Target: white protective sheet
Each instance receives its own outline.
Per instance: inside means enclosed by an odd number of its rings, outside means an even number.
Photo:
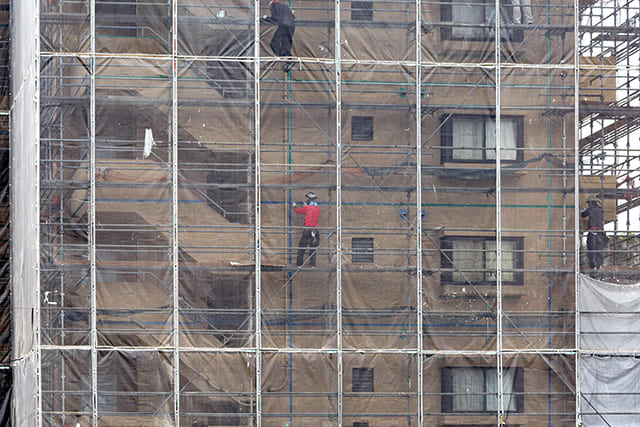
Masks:
[[[580,318],[580,349],[585,350],[614,350],[628,352],[637,352],[640,348],[640,332],[639,328],[640,312],[640,284],[625,285],[615,284],[600,281],[587,276],[581,275],[579,283],[579,296],[578,307]]]
[[[36,334],[39,312],[37,295],[38,281],[37,269],[39,258],[38,233],[38,169],[34,166],[38,161],[38,111],[36,81],[37,67],[36,44],[38,29],[35,25],[36,1],[12,1],[11,6],[11,30],[12,38],[11,67],[13,104],[11,110],[11,241],[16,243],[11,246],[12,268],[12,321],[13,343],[12,349],[14,390],[13,395],[13,420],[15,425],[36,426],[37,395],[38,385],[36,377],[38,360]]]
[[[637,426],[640,413],[640,360],[636,354],[640,345],[640,337],[638,326],[640,318],[640,284],[622,285],[603,282],[581,274],[579,282],[578,314],[580,318],[580,351],[581,418],[586,426]]]

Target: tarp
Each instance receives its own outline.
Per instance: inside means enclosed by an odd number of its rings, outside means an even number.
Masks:
[[[638,331],[638,322],[640,318],[640,284],[616,284],[600,281],[581,274],[579,281],[579,293],[578,306],[580,321],[580,349],[582,354],[580,359],[581,413],[584,424],[590,426],[637,426],[640,414],[640,360],[637,355],[640,344],[640,335]]]
[[[582,275],[580,279],[579,297],[581,349],[598,351],[607,350],[615,350],[619,352],[640,352],[640,335],[638,324],[640,317],[640,284],[623,285],[604,282]]]

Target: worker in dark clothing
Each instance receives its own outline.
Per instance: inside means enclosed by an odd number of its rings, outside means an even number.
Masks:
[[[308,199],[302,207],[296,208],[297,204],[293,201],[292,206],[295,210],[295,213],[304,215],[304,228],[298,244],[298,249],[296,265],[300,267],[303,263],[304,254],[309,246],[311,254],[309,261],[309,266],[314,267],[316,263],[316,254],[319,243],[319,233],[317,229],[320,212],[317,202],[317,195],[313,192],[309,192],[304,196]]]
[[[280,3],[279,0],[271,0],[269,4],[271,12],[271,18],[265,14],[262,21],[270,24],[277,25],[278,27],[271,41],[270,46],[275,55],[282,57],[291,57],[292,41],[295,29],[295,18],[290,8],[286,5]],[[284,69],[285,73],[293,67],[294,62],[287,62]]]
[[[606,246],[608,242],[608,238],[604,232],[604,211],[599,199],[592,195],[587,198],[587,205],[589,206],[581,211],[581,217],[588,217],[588,221],[587,228],[588,232],[587,237],[587,253],[589,264],[591,269],[599,269],[603,263],[603,250]]]

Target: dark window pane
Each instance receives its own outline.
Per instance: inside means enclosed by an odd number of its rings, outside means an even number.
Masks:
[[[351,137],[352,141],[372,141],[374,136],[373,123],[373,116],[353,116],[352,119],[352,135]]]
[[[374,240],[373,238],[352,238],[352,262],[357,263],[372,263],[374,260],[373,248]]]
[[[374,392],[374,368],[352,368],[352,392]]]
[[[372,2],[364,1],[352,1],[351,4],[351,21],[373,21],[373,15]]]

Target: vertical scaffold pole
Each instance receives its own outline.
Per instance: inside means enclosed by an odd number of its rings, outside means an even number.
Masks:
[[[178,0],[172,0],[172,56],[171,60],[172,76],[172,136],[171,141],[172,175],[171,179],[172,185],[172,271],[173,275],[172,279],[173,327],[173,368],[174,424],[180,426],[180,384],[179,321],[179,289],[178,226],[179,222],[178,209],[178,115],[178,93],[177,74],[178,64],[177,60],[178,6]]]
[[[580,248],[581,238],[579,230],[579,172],[579,135],[580,131],[579,114],[579,81],[580,65],[579,60],[580,56],[579,41],[579,5],[578,0],[574,0],[573,8],[574,14],[574,77],[574,190],[574,287],[575,313],[575,335],[574,339],[576,344],[575,361],[575,425],[578,426],[582,425],[581,418],[581,412],[580,359],[581,355],[580,350],[580,315],[578,303],[579,299],[580,252]]]
[[[341,37],[340,18],[340,0],[335,0],[335,8],[334,19],[335,31],[334,38],[336,95],[336,211],[336,293],[337,359],[337,411],[338,409],[337,421],[338,427],[342,427],[343,423],[343,379],[342,306],[342,253],[341,249],[342,235],[342,218],[341,205],[342,201],[341,170],[342,131],[341,120],[342,105],[341,100],[342,93],[341,80],[341,45],[340,41]]]
[[[415,230],[416,234],[416,295],[417,317],[417,348],[418,356],[416,365],[417,369],[417,388],[418,400],[417,404],[418,418],[418,427],[423,427],[424,423],[423,414],[423,363],[424,359],[423,350],[423,315],[422,246],[422,178],[421,174],[422,160],[421,125],[422,114],[421,99],[422,90],[421,49],[421,1],[416,0],[415,7],[416,11],[415,24],[415,44],[416,48],[415,52],[416,58],[415,70],[416,82],[416,104],[415,115],[416,137],[416,226]]]
[[[90,268],[90,321],[91,369],[91,377],[92,425],[98,425],[97,366],[97,353],[96,284],[96,250],[95,246],[96,230],[95,224],[96,220],[95,211],[96,198],[95,195],[96,187],[95,178],[96,168],[95,107],[96,85],[95,76],[96,72],[95,55],[95,2],[90,0],[90,105],[90,163],[89,178],[90,182],[89,197],[89,246]]]
[[[502,202],[501,179],[501,83],[501,52],[500,35],[501,31],[500,18],[500,0],[496,0],[495,3],[495,60],[495,83],[496,87],[495,94],[496,115],[495,120],[495,154],[496,162],[495,166],[496,170],[496,301],[497,321],[496,325],[497,335],[496,347],[497,355],[497,383],[498,405],[498,425],[504,425],[503,361],[503,357],[502,353],[503,349],[502,318],[503,313],[502,302],[502,215],[501,206]]]
[[[38,249],[36,253],[40,254],[40,226],[39,222],[40,214],[40,141],[40,88],[41,84],[40,75],[40,2],[36,0],[35,5],[34,28],[35,56],[33,70],[35,82],[34,99],[34,111],[37,113],[33,116],[36,146],[34,163],[36,180],[34,184],[36,188],[35,192],[37,199],[35,210],[35,234],[37,237],[36,245]],[[42,401],[42,370],[41,363],[42,359],[41,348],[41,322],[40,318],[41,314],[40,281],[40,263],[38,259],[35,262],[35,277],[37,286],[34,292],[34,311],[35,345],[36,403],[36,422],[38,427],[42,427],[42,412],[43,408]],[[17,422],[20,420],[13,420]]]
[[[255,285],[255,345],[256,349],[255,358],[256,421],[256,427],[261,427],[262,415],[261,389],[262,373],[262,336],[261,319],[262,315],[261,304],[261,211],[260,206],[261,202],[260,185],[261,180],[260,133],[260,39],[260,0],[254,0],[254,49],[253,68],[254,88],[254,150],[255,154],[254,177],[254,197],[255,201],[254,214],[255,226],[254,231]]]

